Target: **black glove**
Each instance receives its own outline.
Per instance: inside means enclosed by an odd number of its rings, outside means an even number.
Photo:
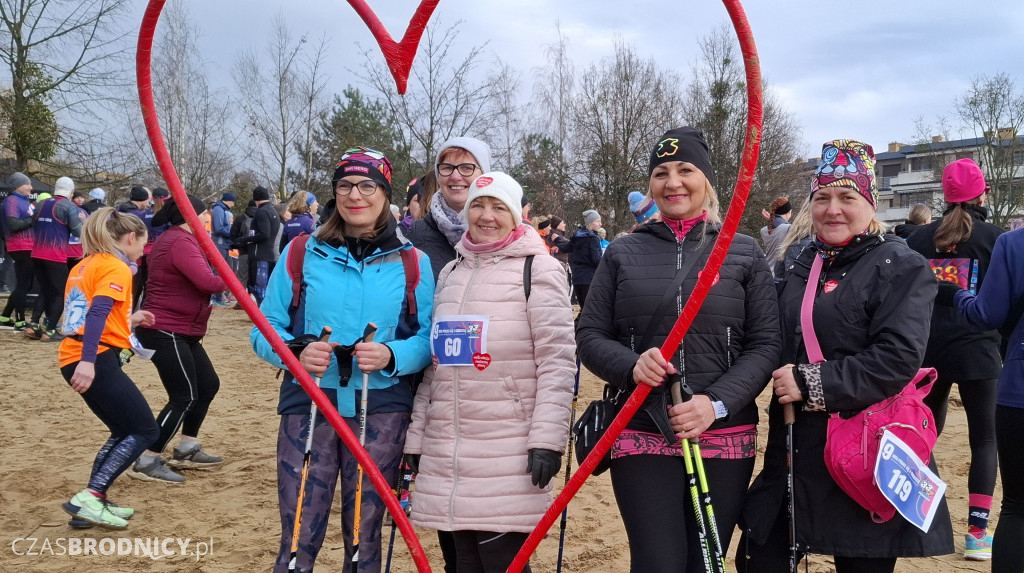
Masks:
[[[528,461],[526,472],[532,474],[531,478],[532,484],[544,489],[558,472],[561,462],[562,454],[555,451],[543,449],[530,449],[528,452]]]
[[[311,334],[304,334],[285,342],[285,344],[292,352],[297,359],[304,349],[310,344],[319,340],[318,336]]]
[[[954,298],[957,292],[963,289],[956,283],[945,281],[939,281],[938,286],[938,292],[935,299],[936,306],[937,305],[949,307],[954,307]]]
[[[411,469],[414,474],[419,474],[419,463],[421,458],[421,454],[406,454],[404,457],[404,461],[405,465]]]

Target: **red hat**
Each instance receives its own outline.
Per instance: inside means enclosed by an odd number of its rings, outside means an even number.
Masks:
[[[979,166],[972,160],[968,158],[964,158],[951,163],[944,169],[942,177],[942,185],[945,199],[947,203],[960,203],[970,201],[984,194],[987,188],[984,176]]]

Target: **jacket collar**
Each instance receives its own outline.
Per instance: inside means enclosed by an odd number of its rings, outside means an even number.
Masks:
[[[634,230],[633,233],[644,234],[650,234],[660,239],[676,243],[676,238],[675,234],[667,224],[661,221],[647,222]],[[687,232],[686,241],[700,241],[703,235],[716,236],[719,234],[722,224],[717,222],[709,221],[696,224]]]

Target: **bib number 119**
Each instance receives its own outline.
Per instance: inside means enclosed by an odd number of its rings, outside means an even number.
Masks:
[[[913,484],[904,472],[898,469],[892,469],[892,477],[886,486],[899,497],[903,501],[907,501],[913,490]],[[893,454],[895,449],[892,443],[887,443],[883,446],[882,455],[883,459],[888,460]]]

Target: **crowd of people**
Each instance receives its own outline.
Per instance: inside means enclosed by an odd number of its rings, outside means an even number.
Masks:
[[[1024,469],[1014,451],[1023,437],[1021,231],[1007,233],[986,222],[984,174],[970,158],[955,161],[942,174],[946,208],[941,219],[891,233],[875,216],[877,194],[872,147],[849,138],[826,142],[806,200],[780,196],[765,208],[760,240],[737,234],[682,344],[668,357],[659,350],[694,288],[722,228],[715,169],[702,131],[679,126],[651,143],[647,188],[624,197],[637,225],[609,241],[598,209],[565,214],[579,223],[574,232],[560,215],[530,216],[530,200],[514,177],[492,169],[489,145],[473,137],[454,137],[441,146],[429,170],[398,194],[390,160],[369,146],[347,149],[336,164],[328,202],[302,190],[277,205],[263,186],[236,217],[236,196],[226,192],[211,207],[188,195],[223,258],[234,265],[266,318],[337,409],[390,484],[406,466],[417,475],[411,520],[437,532],[446,573],[504,572],[552,500],[552,480],[564,462],[580,363],[622,397],[646,384],[651,392],[611,447],[610,476],[635,572],[706,571],[708,557],[686,444],[694,443],[712,492],[715,541],[727,550],[739,525],[736,569],[747,572],[791,570],[807,554],[833,555],[838,573],[892,572],[898,559],[953,553],[953,523],[943,498],[927,531],[901,518],[879,522],[832,479],[823,456],[831,415],[855,413],[899,392],[923,364],[939,371],[926,402],[941,434],[952,384],[957,383],[968,419],[971,453],[965,558],[992,559],[994,572],[1024,569]],[[87,486],[63,506],[76,527],[126,528],[135,510],[112,503],[106,492],[118,474],[172,484],[186,481],[180,470],[215,468],[225,460],[204,450],[198,435],[221,382],[202,344],[212,309],[233,303],[173,198],[163,189],[132,188],[127,203],[107,208],[103,189],[77,194],[70,178],[58,179],[53,197],[31,200],[31,180],[16,172],[0,221],[18,279],[0,324],[40,340],[57,341],[61,374],[111,432],[97,454]],[[289,372],[280,386],[277,467],[281,536],[274,571],[311,571],[325,538],[338,485],[345,556],[363,572],[381,571],[383,502],[357,461]],[[169,398],[156,416],[121,367],[133,354],[152,359]],[[769,384],[772,390],[763,470],[754,477],[759,412],[754,401]],[[249,337],[256,356],[279,369],[285,363],[255,327]],[[998,530],[988,533],[998,463],[1004,494]],[[824,361],[808,350],[803,326],[811,326]],[[34,282],[40,295],[32,309],[25,302]],[[793,405],[796,419],[787,425],[782,410]],[[692,390],[692,399],[679,401],[677,387]],[[163,451],[181,433],[167,460]]]

